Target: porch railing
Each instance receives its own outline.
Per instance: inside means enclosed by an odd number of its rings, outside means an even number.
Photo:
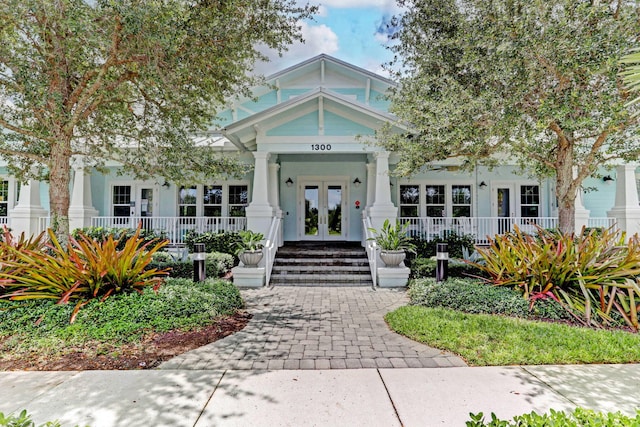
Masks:
[[[372,227],[371,221],[369,217],[365,216],[363,219],[363,236],[365,236],[365,247],[369,263],[372,279],[372,285],[375,290],[377,283],[377,245],[375,241],[369,239],[374,237],[373,233],[370,231]]]
[[[279,216],[274,216],[271,223],[264,247],[265,255],[265,271],[266,275],[265,282],[266,286],[269,286],[271,274],[272,272],[276,254],[278,247],[279,234],[282,220]]]
[[[199,233],[209,232],[216,233],[231,231],[240,231],[246,228],[246,217],[93,217],[91,223],[93,227],[118,228],[129,228],[136,229],[140,224],[143,229],[152,231],[159,234],[164,234],[172,245],[184,245],[187,232],[192,231]]]
[[[404,217],[399,220],[406,225],[409,234],[427,240],[432,240],[436,238],[443,238],[453,233],[460,235],[469,235],[474,236],[476,244],[488,244],[488,238],[514,230],[515,226],[525,232],[533,232],[537,226],[544,228],[556,228],[558,224],[557,217],[434,217]]]

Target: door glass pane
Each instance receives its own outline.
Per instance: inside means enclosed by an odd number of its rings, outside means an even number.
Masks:
[[[342,235],[342,186],[338,185],[329,185],[327,189],[328,223],[328,235]]]
[[[511,227],[509,216],[510,218],[510,192],[508,188],[497,188],[497,205],[498,210],[497,214],[500,219],[498,219],[498,233],[502,234],[508,232]]]
[[[318,236],[318,217],[319,195],[319,187],[316,185],[306,185],[304,190],[305,198],[305,216],[304,220],[305,228],[305,235],[310,236]]]
[[[141,200],[140,213],[142,217],[153,216],[153,189],[141,189]]]

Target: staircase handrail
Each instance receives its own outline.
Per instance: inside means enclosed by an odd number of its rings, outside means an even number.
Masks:
[[[373,233],[371,232],[372,226],[371,220],[369,216],[363,216],[363,233],[365,236],[365,247],[370,268],[373,286],[374,290],[377,285],[377,245],[375,241],[370,239],[374,237]]]
[[[278,238],[281,220],[278,216],[274,216],[272,219],[264,247],[265,255],[265,268],[266,272],[265,285],[269,286],[271,275],[276,254],[278,247]]]

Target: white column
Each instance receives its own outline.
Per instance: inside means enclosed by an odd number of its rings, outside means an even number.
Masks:
[[[367,198],[365,208],[366,212],[374,204],[375,200],[376,168],[376,164],[372,163],[366,163],[367,171]]]
[[[376,165],[375,188],[375,193],[374,202],[369,210],[373,228],[380,229],[386,218],[393,222],[397,218],[398,210],[391,200],[391,195],[389,173],[389,152],[381,152],[376,154]]]
[[[283,245],[283,223],[282,225],[283,212],[280,207],[279,196],[279,184],[278,173],[280,165],[276,163],[269,163],[269,201],[273,209],[273,215],[280,218],[280,226],[279,233],[277,237],[277,243],[279,247]]]
[[[579,186],[576,193],[574,218],[575,216],[575,233],[577,234],[581,233],[583,227],[588,227],[588,222],[590,215],[590,211],[585,208],[583,201],[583,189]],[[573,175],[575,179],[577,177],[578,171],[575,166],[573,169]]]
[[[250,204],[246,209],[247,223],[247,228],[255,232],[263,233],[265,236],[268,232],[273,212],[273,208],[269,202],[269,175],[268,160],[271,154],[267,152],[253,152],[255,160],[254,173],[252,190],[252,200]]]
[[[608,217],[615,218],[618,228],[627,232],[628,237],[640,232],[640,207],[637,192],[636,178],[635,175],[636,165],[631,164],[617,165],[616,192],[614,207],[607,213]]]
[[[91,218],[99,215],[98,211],[92,206],[91,176],[85,171],[83,160],[78,160],[73,163],[74,172],[73,189],[70,202],[69,211],[69,216],[70,232],[77,228],[82,228],[91,226]]]
[[[29,180],[28,183],[22,185],[20,191],[20,195],[18,203],[13,210],[9,213],[10,219],[10,227],[14,236],[24,232],[27,237],[44,231],[39,222],[41,218],[49,216],[48,212],[42,208],[40,198],[40,182],[36,180]]]

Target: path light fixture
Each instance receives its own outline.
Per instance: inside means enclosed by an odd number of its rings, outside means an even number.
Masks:
[[[361,182],[357,176],[354,181],[353,182],[353,183],[356,188],[360,186]]]
[[[285,181],[285,184],[288,186],[286,187],[291,187],[293,184],[294,183],[291,177],[287,177],[289,178]]]

